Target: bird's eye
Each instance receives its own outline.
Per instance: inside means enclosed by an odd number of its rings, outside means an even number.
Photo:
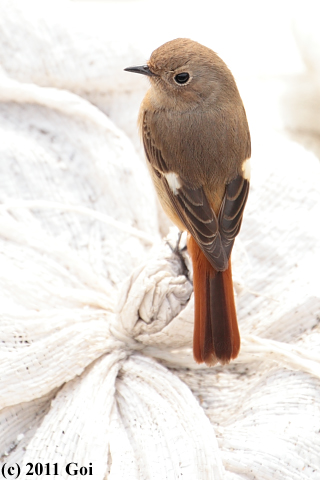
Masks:
[[[189,73],[185,72],[184,72],[177,74],[174,78],[175,82],[181,85],[187,83],[190,77]]]

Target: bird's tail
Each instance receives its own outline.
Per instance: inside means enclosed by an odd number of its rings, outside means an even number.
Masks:
[[[192,236],[188,234],[188,250],[192,258],[195,312],[193,350],[195,361],[199,363],[204,362],[210,366],[218,361],[222,364],[228,363],[232,359],[236,358],[240,349],[240,338],[237,321],[232,280],[231,263],[230,259],[228,269],[222,272],[214,269]]]

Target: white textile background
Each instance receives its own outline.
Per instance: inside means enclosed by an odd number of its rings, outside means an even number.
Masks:
[[[150,1],[92,2],[0,0],[0,467],[17,463],[23,468],[19,478],[28,478],[26,463],[58,464],[60,478],[67,479],[66,464],[74,461],[79,467],[92,465],[94,479],[304,480],[320,478],[320,322],[319,267],[320,171],[319,160],[320,46],[316,1],[298,2],[240,2],[198,2],[194,12],[191,2],[159,3]],[[165,41],[184,34],[213,48],[226,60],[237,79],[248,113],[253,141],[252,184],[242,229],[233,252],[234,275],[242,348],[238,359],[225,367],[196,365],[192,359],[193,289],[170,245],[175,246],[178,231],[171,229],[167,239],[160,239],[169,224],[159,211],[153,188],[144,164],[136,131],[137,109],[147,87],[145,79],[122,72],[125,66],[144,63],[153,49]],[[152,15],[167,28],[158,28],[150,19]]]

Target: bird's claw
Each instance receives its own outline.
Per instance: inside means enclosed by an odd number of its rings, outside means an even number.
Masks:
[[[189,276],[189,270],[187,266],[183,255],[182,252],[187,250],[185,249],[187,249],[186,245],[181,248],[179,247],[181,239],[183,232],[179,231],[177,242],[174,248],[172,245],[168,242],[170,241],[166,241],[167,244],[170,248],[174,255],[176,255],[180,261],[182,271],[181,274],[188,278]]]

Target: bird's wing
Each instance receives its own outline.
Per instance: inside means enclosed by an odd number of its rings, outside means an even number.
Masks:
[[[226,186],[226,190],[219,214],[219,229],[225,251],[228,258],[230,257],[231,252],[235,238],[240,231],[243,215],[244,208],[246,203],[249,191],[249,180],[244,178],[242,175],[238,175],[233,181]]]
[[[250,183],[239,174],[231,183],[227,184],[218,217],[211,206],[202,186],[194,189],[179,177],[179,186],[173,191],[168,182],[166,174],[170,173],[160,149],[153,144],[150,133],[143,129],[143,142],[147,158],[165,192],[170,203],[182,223],[194,238],[214,268],[219,271],[226,270],[235,238],[240,229],[244,208],[247,198]]]

